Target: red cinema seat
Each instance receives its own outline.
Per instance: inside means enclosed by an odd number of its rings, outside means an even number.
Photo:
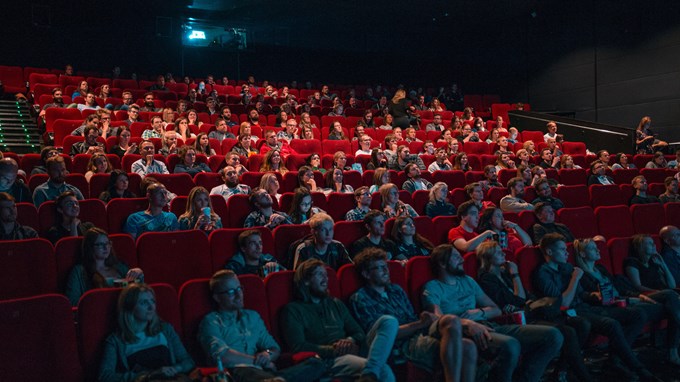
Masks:
[[[664,206],[659,203],[655,203],[651,204],[640,204],[629,206],[635,234],[641,234],[658,235],[661,228],[666,225]]]
[[[148,206],[148,198],[130,198],[126,199],[118,198],[116,199],[112,199],[107,205],[107,212],[109,233],[122,233],[124,224],[126,223],[128,216],[136,212],[145,210]]]
[[[54,131],[54,125],[56,121],[60,119],[64,120],[73,121],[79,121],[82,125],[83,118],[81,113],[78,109],[74,108],[50,108],[45,111],[46,130],[50,132]],[[79,125],[75,126],[78,127]]]
[[[666,177],[675,175],[674,171],[668,171],[668,169],[664,168],[652,169],[654,168],[640,168],[640,175],[644,176],[648,183],[664,183]]]
[[[340,299],[347,303],[348,303],[351,296],[353,294],[359,289],[363,286],[364,282],[363,276],[359,274],[354,264],[344,264],[339,270],[337,274],[338,281],[340,286]]]
[[[468,252],[463,256],[464,258],[463,268],[467,276],[469,276],[475,279],[477,278],[478,270],[479,267],[478,260],[474,252]]]
[[[297,225],[281,225],[275,228],[272,233],[274,242],[275,252],[273,255],[277,258],[278,262],[283,264],[287,268],[292,269],[294,258],[288,258],[288,252],[294,255],[294,248],[290,248],[291,244],[298,240],[303,238],[311,234],[311,229],[309,224],[301,224]]]
[[[535,145],[537,145],[541,142],[544,142],[544,133],[540,131],[533,131],[525,130],[520,133],[522,138],[522,141],[525,142],[529,140],[533,141]]]
[[[14,94],[24,92],[26,92],[26,85],[24,79],[23,68],[18,66],[0,66],[0,81],[2,81],[4,86],[4,92],[8,94]]]
[[[613,273],[620,275],[625,274],[625,272],[623,264],[625,259],[629,256],[630,252],[631,238],[629,237],[621,237],[617,238],[608,239],[607,244],[608,250],[611,261]]]
[[[348,155],[351,155],[350,142],[347,140],[322,140],[322,145],[323,155],[334,155],[337,151],[341,151]]]
[[[322,154],[322,148],[321,141],[317,139],[293,139],[290,143],[290,147],[294,150],[299,154],[308,154],[315,153]]]
[[[71,306],[64,296],[52,294],[22,299],[0,301],[0,316],[2,320],[0,327],[0,334],[3,344],[0,348],[0,356],[3,360],[0,372],[4,381],[45,381],[49,380],[75,382],[84,380],[78,353],[78,345]]]
[[[16,203],[17,211],[17,222],[21,225],[29,226],[39,232],[39,224],[38,211],[33,203]]]
[[[334,220],[336,222],[343,220],[345,220],[345,216],[347,212],[355,208],[356,206],[354,194],[344,193],[336,193],[334,192],[327,195],[327,207],[326,211]]]
[[[465,174],[463,171],[455,170],[453,171],[436,171],[432,173],[433,179],[433,183],[440,182],[440,181],[446,183],[450,191],[456,188],[461,188],[465,187],[466,183],[465,178]]]
[[[57,286],[56,265],[53,246],[47,239],[37,238],[12,241],[0,241],[0,268],[2,272],[0,279],[0,300],[31,296],[48,293],[57,293]]]
[[[516,257],[517,264],[520,277],[525,288],[528,292],[532,292],[534,290],[532,276],[534,270],[544,262],[543,256],[539,248],[530,246],[528,247],[523,247],[517,252]]]
[[[228,228],[214,231],[209,237],[210,254],[213,273],[223,268],[235,253],[239,251],[238,236],[243,232],[252,229],[250,228]],[[260,233],[263,244],[262,252],[274,255],[274,239],[271,230],[264,227],[251,228],[258,230]]]
[[[406,291],[417,314],[422,310],[421,297],[424,285],[434,278],[429,261],[429,257],[415,257],[406,262],[406,273],[407,289]]]
[[[560,182],[561,184],[566,185],[585,185],[587,182],[587,173],[585,169],[561,169],[558,171]]]
[[[591,203],[592,207],[595,208],[601,206],[605,206],[628,205],[628,201],[623,196],[618,185],[591,185],[589,188]]]
[[[574,155],[586,155],[587,151],[586,146],[584,142],[568,142],[566,141],[562,143],[562,150],[565,154]]]
[[[79,302],[77,312],[78,330],[80,345],[80,355],[85,374],[85,380],[96,380],[99,370],[105,339],[117,329],[117,301],[121,288],[107,288],[90,290],[84,294]],[[177,292],[174,288],[166,284],[155,284],[151,286],[155,294],[158,314],[161,319],[171,324],[181,338],[182,332]]]
[[[178,195],[188,195],[189,193],[195,186],[193,179],[189,174],[185,173],[179,173],[177,174],[154,174],[153,177],[157,179],[160,183],[164,184],[169,191],[174,193]]]
[[[664,205],[666,220],[669,225],[673,225],[680,228],[680,203],[668,203]]]
[[[619,205],[617,206],[602,206],[595,209],[595,215],[598,226],[599,234],[603,235],[607,240],[618,237],[627,237],[631,236],[635,233],[630,212],[629,207],[624,205]]]
[[[157,282],[167,282],[177,288],[184,282],[193,278],[211,277],[212,267],[210,255],[210,247],[207,236],[202,232],[197,230],[189,231],[161,232],[145,232],[137,240],[138,265],[145,271],[145,280],[150,283]]]
[[[434,227],[436,240],[432,240],[434,245],[448,243],[448,232],[459,224],[459,218],[456,216],[438,216],[432,219],[432,223]]]
[[[413,204],[412,206],[416,211],[420,215],[425,215],[425,207],[429,201],[429,196],[430,190],[417,190],[412,193]]]
[[[557,197],[562,200],[565,206],[570,208],[577,207],[581,207],[590,206],[590,202],[588,189],[586,185],[582,184],[583,185],[567,185],[561,186],[557,188]]]
[[[91,222],[94,226],[108,231],[108,224],[106,218],[106,206],[100,199],[87,199],[79,201],[80,210],[79,219],[84,222]],[[47,201],[38,208],[38,214],[40,221],[40,228],[39,232],[44,236],[50,228],[56,224],[56,205],[54,201]]]
[[[246,217],[251,213],[251,207],[249,201],[249,195],[244,195],[238,194],[230,197],[227,201],[227,208],[229,212],[229,222],[228,227],[237,228],[243,228]],[[227,228],[226,222],[223,222],[223,226]]]
[[[485,142],[465,142],[463,145],[462,151],[468,154],[485,155],[490,154],[490,149],[489,145]]]
[[[294,300],[294,291],[293,282],[295,271],[283,271],[268,275],[264,281],[265,287],[265,293],[269,310],[270,332],[277,340],[284,350],[287,349],[287,344],[282,341],[280,317],[284,306],[288,303]]]
[[[334,228],[334,238],[346,246],[345,247],[349,248],[352,243],[364,236],[368,233],[363,221],[341,221],[335,223]]]
[[[639,175],[640,170],[635,168],[636,169],[617,169],[612,172],[612,176],[616,184],[631,184],[633,178]]]
[[[587,206],[582,207],[568,208],[563,208],[557,211],[557,220],[563,224],[568,226],[575,238],[590,238],[598,234],[598,228],[596,224],[595,216],[592,208]]]
[[[196,186],[201,186],[205,188],[210,192],[214,188],[224,183],[219,174],[206,172],[201,172],[194,176],[193,180]]]
[[[501,169],[498,173],[498,182],[504,185],[506,185],[511,178],[517,177],[517,170],[515,169]],[[531,199],[526,198],[530,201]]]

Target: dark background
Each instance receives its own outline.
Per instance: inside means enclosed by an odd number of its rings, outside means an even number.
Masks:
[[[434,87],[457,82],[465,93],[498,93],[506,102],[530,102],[535,110],[574,112],[578,119],[634,127],[644,114],[653,117],[653,126],[670,141],[680,141],[680,1],[593,0],[585,1],[459,0],[404,1],[400,0],[326,0],[144,1],[89,1],[36,0],[19,2],[2,2],[2,46],[0,64],[57,68],[72,62],[77,69],[108,71],[117,64],[125,73],[155,74],[169,72],[198,76],[226,74],[234,80],[252,74],[259,80],[286,81],[290,80],[352,84],[384,84]],[[215,49],[181,48],[181,26],[189,18],[217,21],[226,27],[247,28],[250,50],[239,54]]]

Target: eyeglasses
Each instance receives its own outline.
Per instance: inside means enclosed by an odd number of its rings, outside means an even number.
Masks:
[[[238,287],[230,289],[223,291],[218,292],[214,292],[215,295],[227,294],[229,297],[233,297],[238,293],[242,292],[243,290],[241,286],[238,286]]]

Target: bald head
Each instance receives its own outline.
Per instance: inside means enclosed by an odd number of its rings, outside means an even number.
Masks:
[[[665,226],[660,230],[659,235],[665,246],[671,246],[669,247],[676,249],[680,248],[680,229],[675,226],[669,225]]]

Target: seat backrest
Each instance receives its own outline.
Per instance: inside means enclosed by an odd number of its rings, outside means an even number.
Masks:
[[[579,207],[590,206],[590,201],[588,189],[586,185],[583,184],[579,185],[567,185],[561,186],[557,188],[557,197],[563,201],[565,207]]]
[[[227,201],[227,208],[229,212],[229,221],[228,225],[223,222],[223,226],[227,227],[226,226],[234,228],[243,228],[246,217],[251,213],[251,207],[249,201],[249,195],[244,195],[238,194],[236,195],[232,195]]]
[[[680,203],[667,203],[664,205],[666,220],[669,225],[673,225],[680,228]]]
[[[557,220],[563,224],[568,226],[575,238],[589,238],[598,234],[598,230],[593,209],[587,206],[582,207],[564,208],[557,211]]]
[[[530,292],[534,291],[533,282],[533,274],[537,267],[541,265],[544,261],[540,249],[537,247],[528,246],[522,248],[516,252],[516,260],[521,280],[525,289]]]
[[[436,232],[435,240],[433,242],[434,245],[448,243],[448,234],[450,230],[458,225],[460,219],[456,216],[438,216],[432,219],[432,223]]]
[[[270,229],[263,227],[254,227],[256,228],[229,228],[216,230],[210,234],[209,239],[211,261],[213,273],[223,268],[235,253],[239,251],[238,237],[241,233],[251,229],[255,229],[260,232],[263,245],[262,252],[274,255],[274,238]]]
[[[178,195],[188,195],[191,190],[195,185],[193,179],[189,174],[185,173],[179,173],[177,174],[155,174],[154,177],[160,182],[165,185],[168,190]]]
[[[362,237],[368,233],[368,232],[363,221],[341,221],[335,223],[334,228],[334,238],[339,241],[343,244],[348,248],[354,242]]]
[[[53,245],[48,241],[41,238],[5,241],[0,241],[0,269],[2,273],[0,277],[0,300],[38,295],[48,293],[54,293],[58,291],[57,287],[56,266]]]
[[[119,233],[123,232],[123,227],[129,216],[130,215],[136,212],[145,210],[148,206],[148,198],[117,198],[110,200],[106,207],[108,221],[109,233]]]
[[[168,283],[178,288],[186,281],[194,278],[209,277],[212,273],[212,266],[210,256],[210,248],[207,236],[199,230],[192,230],[188,231],[162,232],[145,232],[137,240],[137,254],[139,267],[144,270],[146,282],[161,282]]]
[[[406,275],[407,287],[406,291],[417,314],[422,310],[421,297],[424,285],[434,278],[429,261],[429,257],[422,257],[415,257],[409,260],[406,265]]]
[[[283,307],[288,303],[294,300],[294,291],[293,282],[295,271],[283,271],[270,274],[264,279],[265,289],[265,293],[269,310],[269,321],[271,325],[270,330],[271,334],[276,338],[278,343],[284,348],[288,345],[282,340],[281,333],[281,328],[280,317]]]
[[[636,234],[658,234],[660,230],[666,223],[664,208],[662,204],[658,203],[654,203],[652,204],[638,204],[630,206],[631,218],[632,218],[634,230]]]
[[[303,238],[311,233],[311,227],[307,224],[300,224],[298,225],[280,225],[274,229],[272,233],[273,235],[275,251],[273,254],[279,262],[287,266],[288,262],[292,263],[292,259],[287,259],[286,257],[290,249],[290,245],[297,240]]]
[[[585,185],[587,182],[587,173],[585,169],[561,169],[558,171],[560,182],[561,184],[566,185]]]
[[[63,295],[50,294],[21,299],[0,301],[0,316],[2,320],[0,327],[0,334],[3,344],[0,348],[0,356],[3,360],[0,372],[3,380],[14,381],[43,381],[50,380],[74,382],[81,381],[83,377],[79,358],[75,327],[69,301]]]
[[[618,237],[627,237],[631,236],[635,233],[630,212],[629,207],[624,205],[619,205],[615,206],[603,206],[595,208],[594,212],[598,226],[598,230],[599,234],[603,235],[607,240]]]
[[[631,238],[627,237],[622,237],[618,238],[612,238],[607,241],[607,245],[612,266],[613,273],[620,275],[625,274],[625,272],[623,264],[625,259],[629,256],[629,252],[631,243]]]
[[[33,203],[16,203],[17,211],[17,222],[21,225],[29,226],[37,231],[39,230],[39,221],[37,209]]]
[[[625,200],[618,185],[591,185],[589,188],[591,203],[592,207],[595,208],[599,206],[605,206],[628,205],[628,200]]]

